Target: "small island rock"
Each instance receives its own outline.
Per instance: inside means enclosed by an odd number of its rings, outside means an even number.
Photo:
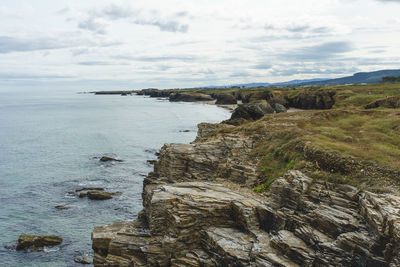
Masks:
[[[108,192],[96,191],[89,191],[87,192],[87,196],[89,199],[96,200],[104,200],[111,199],[113,194]]]
[[[16,247],[16,250],[22,250],[30,248],[37,251],[41,251],[46,246],[54,246],[58,245],[62,243],[62,238],[59,237],[54,235],[45,236],[41,236],[26,234],[24,234],[19,236],[18,243]]]
[[[104,156],[100,158],[100,161],[103,162],[115,161],[119,162],[123,162],[123,160],[116,159],[111,157],[105,156]]]

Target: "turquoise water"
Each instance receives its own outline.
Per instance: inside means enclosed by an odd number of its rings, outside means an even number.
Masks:
[[[123,220],[133,220],[142,207],[141,195],[143,175],[152,170],[152,166],[147,164],[147,160],[157,158],[154,154],[163,144],[171,142],[188,143],[194,139],[199,122],[217,122],[229,118],[229,112],[216,106],[193,103],[176,103],[139,96],[96,96],[89,94],[77,94],[73,92],[54,92],[50,91],[32,92],[0,92],[0,266],[83,266],[73,261],[76,256],[92,252],[90,236],[93,227]],[[58,251],[36,252],[19,252],[4,248],[15,243],[21,233],[60,235],[64,239],[62,247]],[[86,186],[103,187],[112,192],[119,191],[124,193],[120,196],[106,201],[93,201],[72,196],[67,193]],[[121,163],[101,163],[95,158],[103,155],[113,156],[125,160]],[[56,210],[55,205],[68,205],[70,210]]]

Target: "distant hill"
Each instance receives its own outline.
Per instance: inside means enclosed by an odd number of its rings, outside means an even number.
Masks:
[[[396,77],[400,76],[400,69],[396,70],[383,70],[371,72],[363,72],[357,73],[352,76],[345,77],[320,81],[309,82],[299,83],[299,85],[332,85],[353,84],[359,84],[366,83],[364,84],[378,83],[382,81],[382,77],[389,76],[396,76]]]
[[[352,76],[345,77],[332,79],[313,79],[297,80],[293,80],[285,82],[273,83],[253,83],[239,84],[235,84],[224,86],[207,86],[201,88],[220,88],[243,87],[252,88],[257,87],[290,86],[294,86],[299,85],[303,86],[324,85],[332,85],[355,84],[364,84],[379,83],[382,81],[382,77],[389,76],[400,76],[400,69],[395,70],[382,70],[371,72],[364,72],[356,73]]]

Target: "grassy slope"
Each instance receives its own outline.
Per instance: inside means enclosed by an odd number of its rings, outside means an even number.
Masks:
[[[336,103],[332,110],[318,111],[304,111],[292,113],[268,115],[259,121],[247,123],[240,126],[221,130],[221,132],[239,132],[246,135],[260,135],[260,140],[251,155],[259,160],[259,171],[264,182],[254,189],[259,193],[268,189],[271,183],[289,169],[301,169],[313,177],[340,183],[346,183],[358,186],[366,186],[370,189],[380,190],[386,186],[394,187],[399,186],[400,177],[389,176],[385,177],[381,176],[377,177],[373,175],[359,172],[343,173],[319,166],[317,161],[312,162],[305,155],[301,148],[307,146],[318,151],[322,151],[360,162],[366,166],[373,164],[393,170],[400,170],[400,109],[385,109],[365,110],[364,105],[387,96],[400,95],[400,84],[378,84],[374,85],[328,86],[317,89],[336,91]],[[293,95],[305,89],[301,88],[292,89],[286,88],[284,90]]]

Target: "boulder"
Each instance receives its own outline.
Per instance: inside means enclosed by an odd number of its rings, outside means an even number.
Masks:
[[[277,114],[278,113],[282,113],[287,112],[287,111],[286,107],[280,104],[276,103],[275,102],[274,108]]]
[[[118,162],[123,162],[123,160],[116,159],[111,157],[105,156],[104,156],[100,158],[100,161],[103,162],[115,161]]]
[[[248,120],[257,120],[261,118],[266,114],[270,114],[275,112],[275,111],[268,102],[262,102],[260,103],[252,103],[239,105],[234,111],[231,117],[231,120],[235,119],[239,119],[242,118]]]
[[[92,200],[104,200],[111,199],[113,195],[113,193],[106,192],[100,191],[88,191],[87,193],[87,197]]]
[[[174,102],[180,102],[178,101],[184,102],[188,102],[207,101],[213,101],[213,99],[210,95],[199,93],[171,93],[169,97],[169,101]]]
[[[392,96],[390,97],[385,97],[387,98],[377,100],[365,106],[365,109],[369,109],[381,107],[390,108],[400,108],[400,96]]]
[[[44,236],[31,235],[27,234],[24,234],[19,236],[18,243],[16,247],[16,250],[22,250],[27,249],[29,248],[33,250],[40,251],[46,246],[54,246],[58,245],[62,243],[62,238],[59,237],[54,235]]]
[[[216,100],[216,104],[226,105],[231,104],[237,104],[237,100],[234,95],[228,94],[220,94],[216,96],[217,102]]]

